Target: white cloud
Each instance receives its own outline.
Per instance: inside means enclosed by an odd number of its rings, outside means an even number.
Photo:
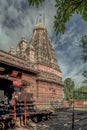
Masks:
[[[18,0],[15,1],[17,2],[12,1],[7,2],[6,0],[1,0],[0,5],[0,26],[1,30],[0,37],[1,37],[0,48],[4,49],[8,48],[6,49],[8,50],[10,46],[14,46],[14,48],[15,48],[17,44],[20,40],[22,35],[25,35],[28,41],[29,41],[32,35],[33,30],[35,23],[36,25],[36,20],[40,13],[45,13],[45,23],[48,30],[48,35],[52,36],[53,24],[53,19],[55,12],[55,7],[52,5],[54,4],[53,1],[47,2],[46,3],[46,7],[44,3],[41,5],[45,8],[39,7],[39,9],[33,7],[33,8],[30,7],[24,10],[22,10],[21,5],[23,1],[23,0],[16,1]],[[16,2],[16,7],[15,5]],[[5,18],[7,17],[8,19]],[[10,2],[10,4],[8,3]]]

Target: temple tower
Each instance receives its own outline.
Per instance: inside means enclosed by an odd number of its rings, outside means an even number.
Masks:
[[[17,53],[16,55],[24,60],[26,64],[27,65],[35,68],[38,73],[37,73],[36,77],[30,76],[31,77],[26,77],[28,81],[29,83],[30,81],[30,86],[28,91],[33,93],[34,97],[34,98],[36,101],[37,107],[43,108],[43,107],[47,108],[52,107],[52,103],[54,103],[54,106],[63,101],[63,88],[62,77],[62,73],[60,68],[57,62],[56,56],[53,48],[52,47],[51,41],[48,37],[48,35],[47,30],[45,26],[40,19],[34,27],[32,36],[28,44],[24,36],[17,46]]]
[[[41,21],[40,23],[36,24],[33,31],[33,35],[29,43],[34,47],[35,51],[35,58],[37,63],[40,63],[47,66],[54,67],[55,69],[59,69],[59,66],[58,66],[55,54],[51,44],[50,40],[47,35],[47,30],[45,26]]]

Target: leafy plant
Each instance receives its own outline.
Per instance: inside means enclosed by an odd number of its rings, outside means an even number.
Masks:
[[[86,22],[87,20],[87,0],[55,0],[56,14],[54,17],[54,29],[56,33],[56,34],[63,33],[64,33],[64,32],[66,28],[66,24],[68,20],[69,22],[70,17],[75,13],[82,15],[82,17]],[[34,6],[38,7],[40,4],[41,3],[45,2],[45,0],[28,0],[30,6]]]
[[[85,64],[87,61],[87,35],[83,36],[82,35],[80,47],[82,48],[82,58]],[[87,70],[84,70],[83,75],[86,79],[84,82],[87,83]]]

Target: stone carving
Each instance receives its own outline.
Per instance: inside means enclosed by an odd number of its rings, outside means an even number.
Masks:
[[[27,42],[24,36],[23,36],[21,40],[18,44],[16,50],[16,55],[21,58],[26,59],[26,49],[28,46]]]
[[[9,52],[11,55],[15,55],[14,48],[10,48]]]
[[[59,66],[58,66],[55,54],[50,41],[47,35],[47,30],[44,24],[40,22],[41,23],[36,24],[34,28],[32,37],[29,43],[29,45],[28,45],[26,40],[25,37],[22,37],[22,39],[17,46],[16,53],[17,51],[17,56],[25,59],[30,62],[39,63],[44,64],[44,65],[52,67],[56,69],[59,69]]]

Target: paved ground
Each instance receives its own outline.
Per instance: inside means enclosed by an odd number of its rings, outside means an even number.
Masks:
[[[17,128],[16,130],[72,130],[72,126],[73,112],[71,111],[58,111],[57,110],[56,115],[52,116],[51,119],[45,121],[39,122],[41,123],[36,124],[30,121],[29,121],[27,126],[25,128],[24,126],[22,127]],[[85,111],[75,111],[74,114],[74,130],[87,130],[87,112]]]

